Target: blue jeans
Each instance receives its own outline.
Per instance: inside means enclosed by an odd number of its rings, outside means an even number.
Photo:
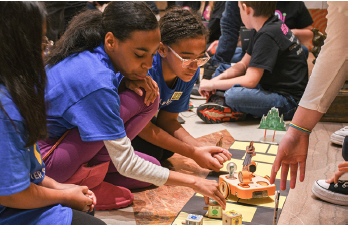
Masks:
[[[290,96],[286,97],[277,93],[272,92],[264,90],[259,84],[253,89],[243,87],[237,84],[225,91],[225,103],[233,110],[237,112],[242,112],[253,115],[253,116],[262,117],[263,115],[267,115],[268,111],[273,107],[277,107],[281,116],[282,114],[285,120],[291,120],[299,104]],[[227,64],[219,64],[221,65],[217,68],[213,77],[216,77],[231,66]]]

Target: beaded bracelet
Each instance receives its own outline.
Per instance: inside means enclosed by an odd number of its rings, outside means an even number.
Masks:
[[[311,131],[305,128],[303,128],[299,126],[292,123],[288,124],[292,127],[304,132],[308,133],[309,135],[311,132]]]

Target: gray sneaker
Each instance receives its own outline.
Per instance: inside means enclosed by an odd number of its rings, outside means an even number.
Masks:
[[[330,138],[330,141],[335,144],[342,145],[343,145],[343,143],[346,135],[347,137],[348,135],[348,126],[345,127],[333,133]]]
[[[194,99],[198,99],[205,100],[206,98],[201,96],[199,93],[199,84],[196,84],[191,91],[191,93],[190,98]]]

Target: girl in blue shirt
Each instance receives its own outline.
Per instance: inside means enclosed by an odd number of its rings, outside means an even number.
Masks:
[[[96,11],[87,11],[80,14],[72,20],[67,30],[51,51],[48,57],[46,70],[48,77],[48,84],[46,95],[50,107],[48,111],[48,120],[49,138],[39,142],[44,159],[47,166],[46,172],[59,181],[71,183],[72,179],[77,177],[77,172],[84,171],[89,168],[96,166],[107,165],[106,172],[93,181],[103,180],[104,176],[114,184],[124,186],[119,187],[103,181],[99,184],[84,177],[75,182],[86,184],[93,190],[99,200],[96,209],[113,209],[129,205],[134,198],[127,188],[136,188],[148,186],[153,183],[158,186],[167,184],[187,186],[204,195],[212,197],[224,206],[225,200],[219,190],[217,182],[175,172],[162,167],[156,159],[143,153],[135,152],[130,141],[137,135],[156,113],[158,106],[158,86],[147,73],[152,66],[153,57],[159,48],[160,38],[160,32],[157,19],[147,5],[142,2],[126,2],[118,1],[109,3],[103,13]],[[140,96],[145,89],[147,96]]]
[[[197,16],[187,10],[181,9],[173,9],[165,14],[160,20],[161,42],[158,52],[154,57],[153,66],[149,71],[150,76],[157,82],[160,92],[159,111],[157,117],[152,121],[155,123],[149,122],[146,126],[132,142],[133,145],[136,150],[155,157],[160,161],[164,160],[169,157],[175,152],[193,159],[202,167],[218,171],[222,168],[224,162],[230,159],[231,155],[228,151],[220,147],[212,146],[205,146],[186,131],[177,120],[179,113],[188,110],[191,91],[199,75],[199,67],[205,64],[210,58],[206,51],[206,46],[208,35],[208,31]]]
[[[1,162],[0,183],[0,224],[60,224],[64,225],[75,224],[105,224],[104,222],[83,212],[92,209],[96,201],[94,194],[85,186],[58,183],[45,174],[45,165],[42,160],[38,146],[36,142],[47,135],[44,93],[46,82],[46,75],[43,64],[42,55],[47,46],[45,9],[41,4],[36,2],[0,2],[0,40],[0,158]]]

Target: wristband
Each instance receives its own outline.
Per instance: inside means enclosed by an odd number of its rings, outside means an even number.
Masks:
[[[311,131],[305,128],[303,128],[299,126],[292,123],[289,124],[289,125],[294,128],[307,133],[310,134],[311,132]]]

